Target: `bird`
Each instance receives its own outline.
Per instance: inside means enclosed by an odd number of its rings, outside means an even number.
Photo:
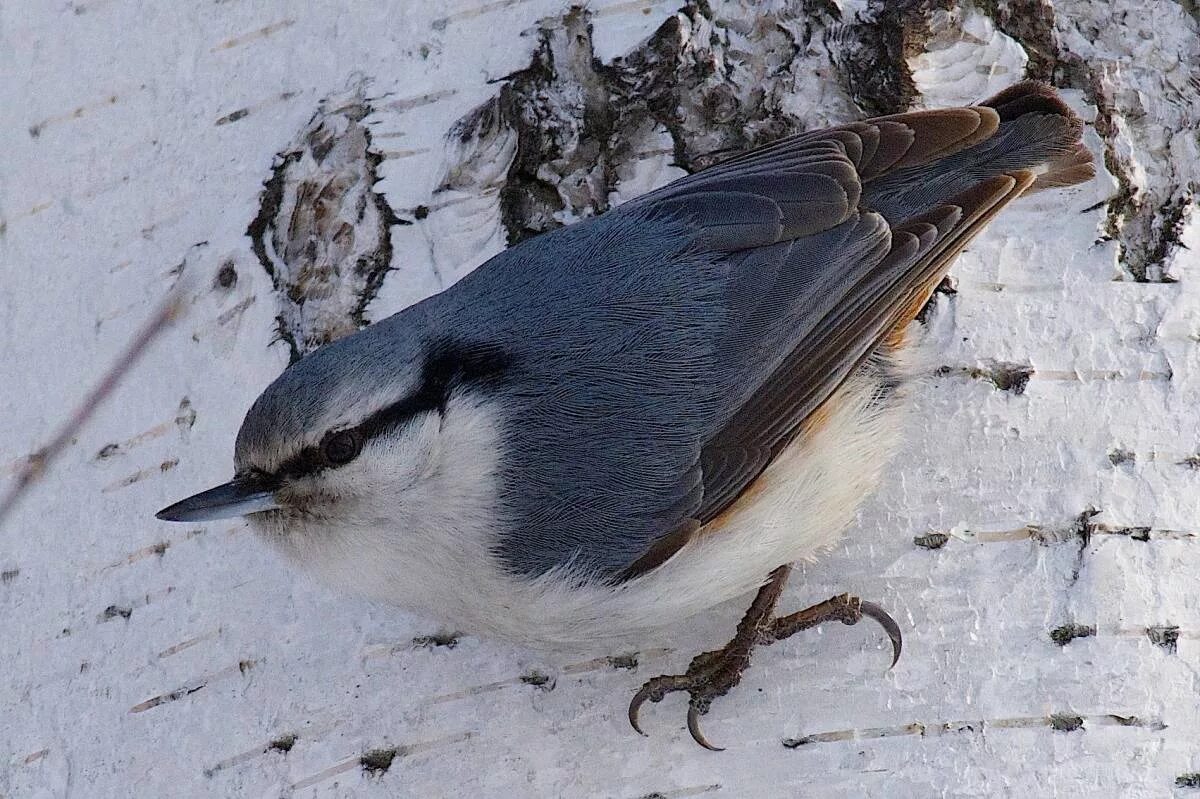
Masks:
[[[326,583],[431,617],[460,630],[549,650],[589,649],[631,639],[662,641],[683,623],[723,603],[755,595],[729,644],[694,657],[685,673],[649,679],[628,705],[629,722],[638,733],[640,707],[679,690],[689,693],[687,727],[698,744],[715,750],[698,723],[713,701],[737,685],[755,649],[826,622],[873,618],[888,632],[895,664],[903,645],[900,627],[880,605],[845,593],[786,616],[775,611],[793,564],[827,553],[854,522],[856,509],[886,474],[912,397],[915,319],[962,250],[1005,206],[1027,192],[1083,182],[1095,174],[1091,155],[1081,141],[1082,123],[1051,87],[1027,80],[973,106],[906,112],[793,135],[716,163],[596,216],[531,238],[496,255],[444,291],[302,357],[278,376],[252,404],[235,439],[233,480],[160,510],[158,519],[190,522],[243,516],[263,539]]]

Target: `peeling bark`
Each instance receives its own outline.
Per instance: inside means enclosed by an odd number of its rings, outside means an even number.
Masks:
[[[1159,78],[1164,96],[1155,99],[1124,89],[1120,70],[1140,68],[1126,57],[1104,57],[1097,43],[1106,36],[1103,3],[1080,4],[1086,13],[1062,17],[1048,0],[984,0],[974,12],[946,0],[872,1],[855,11],[825,0],[795,0],[762,6],[688,0],[642,43],[609,63],[600,62],[593,46],[591,13],[580,6],[542,20],[533,32],[538,41],[528,66],[506,77],[496,96],[462,117],[450,131],[445,177],[431,199],[433,208],[493,195],[508,246],[547,230],[608,210],[645,160],[668,159],[670,165],[690,173],[732,153],[807,129],[867,115],[902,112],[921,100],[911,64],[929,48],[964,42],[987,46],[966,30],[968,14],[981,12],[1026,55],[1025,75],[1082,91],[1097,108],[1096,130],[1104,141],[1106,165],[1119,186],[1108,204],[1102,236],[1118,241],[1120,262],[1134,281],[1170,281],[1169,264],[1191,212],[1200,171],[1191,148],[1170,141],[1170,130],[1190,131],[1200,124],[1200,79]],[[326,99],[290,147],[282,151],[262,194],[259,213],[248,229],[257,258],[272,277],[279,298],[278,333],[295,357],[364,325],[364,312],[391,266],[390,226],[400,222],[375,187],[381,157],[371,149],[364,78]],[[1200,44],[1178,35],[1150,48],[1157,59],[1200,58]],[[1196,27],[1195,16],[1174,5],[1174,24]],[[1155,19],[1171,19],[1172,11],[1156,6]],[[801,96],[809,106],[796,113]]]
[[[1200,184],[1200,140],[1195,135],[1200,119],[1200,22],[1175,3],[1152,3],[1138,16],[1099,1],[1072,5],[1070,14],[1041,13],[1038,23],[1053,27],[1053,31],[1041,33],[1041,39],[1058,41],[1054,78],[1061,85],[1081,88],[1097,109],[1096,130],[1104,142],[1105,165],[1118,182],[1118,191],[1109,201],[1103,235],[1118,242],[1119,258],[1129,279],[1139,282],[1174,282],[1169,263],[1178,248],[1183,225],[1194,208],[1196,187]],[[1027,30],[1031,15],[1025,15]]]
[[[529,67],[511,75],[497,97],[463,118],[452,134],[462,139],[515,135],[518,147],[501,192],[501,213],[510,245],[555,226],[605,211],[626,167],[651,153],[667,138],[673,164],[690,173],[727,155],[808,129],[871,114],[895,113],[908,109],[918,97],[907,59],[920,52],[930,36],[931,16],[955,5],[949,2],[874,3],[847,18],[836,4],[821,2],[779,3],[768,10],[729,5],[717,12],[706,2],[687,2],[642,44],[606,65],[594,57],[588,12],[577,8],[538,25],[539,44]],[[820,96],[824,102],[821,114],[794,114],[796,96]]]
[[[292,146],[279,153],[270,178],[264,183],[259,212],[247,229],[256,256],[273,281],[279,306],[276,335],[289,346],[293,363],[310,350],[364,327],[364,310],[377,293],[392,262],[391,225],[406,223],[396,217],[383,195],[374,190],[382,157],[371,149],[371,134],[363,121],[372,111],[365,94],[366,79],[355,77],[343,91],[326,97]]]

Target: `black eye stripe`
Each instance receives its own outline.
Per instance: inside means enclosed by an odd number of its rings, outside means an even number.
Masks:
[[[283,462],[277,470],[277,475],[285,477],[296,477],[314,473],[326,467],[319,448],[310,446],[305,448]]]
[[[286,460],[277,470],[277,475],[295,477],[343,465],[354,458],[339,462],[328,457],[325,447],[336,435],[349,434],[357,436],[357,450],[372,438],[406,423],[420,414],[435,411],[443,413],[450,394],[457,388],[469,386],[475,389],[484,389],[502,378],[511,365],[509,355],[497,344],[473,344],[442,339],[431,343],[428,348],[429,355],[422,368],[422,380],[416,391],[402,399],[373,413],[356,427],[325,432],[321,445],[307,447]]]

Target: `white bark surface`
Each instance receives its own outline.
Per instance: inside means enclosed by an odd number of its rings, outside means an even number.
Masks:
[[[729,751],[706,753],[688,739],[679,696],[644,709],[645,739],[629,730],[624,708],[639,684],[728,639],[740,606],[700,620],[634,658],[557,661],[441,629],[431,621],[335,594],[292,571],[239,523],[180,526],[154,521],[158,507],[229,477],[233,438],[246,407],[289,360],[280,332],[300,349],[428,296],[502,248],[512,231],[503,190],[530,144],[512,109],[488,104],[539,49],[557,54],[555,88],[528,92],[564,118],[613,89],[591,67],[629,58],[680,7],[660,0],[595,0],[582,18],[561,0],[342,3],[94,1],[6,4],[0,11],[0,254],[6,291],[0,294],[0,489],[55,431],[182,274],[188,278],[185,315],[157,343],[0,530],[0,797],[249,796],[693,797],[1200,796],[1200,671],[1200,289],[1200,232],[1190,212],[1200,164],[1200,38],[1193,4],[1064,0],[917,13],[893,67],[908,76],[917,105],[969,102],[1041,69],[1094,125],[1086,139],[1110,169],[1087,186],[1033,196],[1005,215],[957,261],[957,294],[939,296],[920,335],[929,365],[903,452],[837,553],[798,571],[783,600],[792,609],[850,590],[890,608],[906,632],[905,656],[889,674],[884,637],[868,624],[823,629],[762,651],[742,684],[704,719],[709,736]],[[746,3],[677,18],[687,59],[714,65],[722,93],[670,130],[654,112],[620,118],[611,153],[570,150],[528,172],[560,195],[551,212],[524,216],[538,228],[589,213],[683,173],[672,161],[768,136],[765,119],[820,124],[852,118],[889,97],[856,89],[869,75],[847,55],[869,47],[879,9],[860,3]],[[288,258],[283,239],[254,252],[246,226],[263,215],[263,182],[280,174],[283,212],[304,180],[336,187],[334,212],[307,222],[324,249]],[[312,155],[320,125],[341,149],[322,166]],[[571,50],[591,22],[590,51]]]

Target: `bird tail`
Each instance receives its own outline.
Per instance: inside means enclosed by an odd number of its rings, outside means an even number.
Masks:
[[[971,140],[961,142],[958,147],[933,153],[916,163],[905,162],[898,168],[889,169],[864,181],[862,205],[882,214],[893,225],[928,213],[998,176],[1032,172],[1034,179],[1023,192],[1076,184],[1090,179],[1095,173],[1091,155],[1081,142],[1082,121],[1049,86],[1028,80],[1008,88],[979,105],[996,114]],[[922,117],[939,113],[935,111],[896,115],[887,119],[911,127]]]
[[[1091,179],[1096,172],[1091,154],[1081,141],[1082,121],[1049,86],[1029,80],[1005,89],[982,104],[995,110],[999,115],[1001,132],[1009,125],[1016,129],[1027,129],[1037,117],[1049,117],[1060,121],[1053,124],[1054,130],[1032,131],[1027,152],[1023,152],[1018,144],[1017,152],[1037,161],[1033,166],[1038,178],[1028,191],[1074,185]]]
[[[922,142],[956,141],[950,146],[923,145],[928,155],[914,160],[910,157],[874,175],[864,175],[861,205],[884,216],[892,233],[892,248],[881,265],[904,274],[906,300],[895,315],[886,343],[895,347],[903,341],[908,323],[926,302],[960,251],[1009,203],[1028,192],[1085,182],[1095,174],[1091,155],[1081,142],[1082,122],[1049,86],[1034,82],[1024,82],[1008,88],[973,109],[952,109],[906,114],[868,122],[885,129],[889,120],[908,130],[913,142],[909,152],[922,150]],[[979,114],[979,128],[964,136],[952,128],[970,121],[969,111]]]

